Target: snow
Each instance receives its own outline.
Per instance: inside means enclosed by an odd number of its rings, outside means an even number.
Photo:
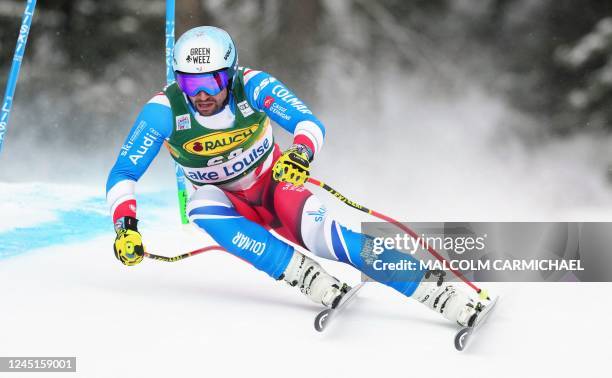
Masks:
[[[490,290],[503,295],[496,312],[465,353],[455,352],[452,341],[456,328],[423,306],[381,285],[368,283],[357,299],[323,335],[314,331],[313,320],[320,307],[309,301],[296,289],[275,281],[227,253],[211,252],[173,263],[146,260],[136,267],[125,267],[114,258],[112,250],[113,233],[110,225],[104,225],[97,236],[58,245],[52,245],[0,260],[0,314],[0,356],[77,356],[77,373],[55,373],[54,377],[86,377],[133,376],[140,377],[267,376],[312,377],[418,376],[483,377],[492,374],[499,377],[533,376],[566,377],[607,370],[607,316],[610,312],[609,283],[520,283],[486,284]],[[158,195],[149,208],[142,230],[149,252],[171,256],[198,248],[210,242],[205,235],[179,226],[172,196]],[[92,198],[104,201],[86,188],[73,187],[74,191],[65,201],[43,201],[51,217],[56,209],[71,210]],[[323,265],[332,273],[349,282],[357,282],[359,275],[349,267],[337,262],[323,261]],[[3,220],[15,217],[6,203],[0,206]],[[29,190],[26,184],[20,193],[39,193],[35,183]],[[58,186],[46,185],[48,193],[57,193]],[[0,240],[11,232],[4,228],[0,233]]]
[[[43,177],[52,176],[57,166],[64,166],[63,185],[44,183],[0,183],[0,196],[11,199],[0,203],[0,356],[77,356],[77,374],[64,374],[68,377],[134,376],[139,377],[266,376],[313,377],[417,376],[450,377],[518,376],[571,377],[589,371],[607,371],[607,316],[611,309],[608,283],[513,283],[482,285],[503,294],[498,310],[467,352],[457,353],[452,345],[456,328],[423,306],[375,283],[361,290],[359,297],[324,335],[314,331],[313,320],[320,307],[308,301],[298,290],[275,281],[225,253],[210,252],[174,264],[148,260],[135,267],[124,267],[112,255],[113,232],[104,202],[104,182],[88,168],[105,175],[116,153],[105,143],[105,158],[87,157],[87,162],[64,153],[45,161],[28,161],[28,149],[19,149],[20,141],[15,139],[0,158],[4,177],[24,179],[23,173],[35,165]],[[612,194],[605,176],[612,138],[583,135],[564,139],[540,138],[534,122],[509,109],[503,101],[482,91],[461,90],[459,95],[431,99],[422,80],[402,79],[398,72],[396,81],[382,80],[405,89],[404,96],[387,98],[391,88],[380,87],[381,111],[373,117],[371,107],[348,89],[334,88],[334,97],[347,100],[320,117],[329,125],[326,144],[316,162],[313,175],[359,203],[404,221],[610,221]],[[149,252],[172,256],[208,245],[204,234],[183,230],[178,223],[172,165],[167,154],[161,154],[138,186],[140,228]],[[360,220],[370,220],[317,189],[313,190],[347,226],[357,227]],[[322,261],[323,265],[340,279],[355,283],[360,275],[340,263]],[[88,186],[69,183],[78,174],[95,184]],[[142,192],[146,183],[163,193]]]
[[[53,377],[191,377],[242,376],[321,377],[410,376],[453,377],[516,376],[569,377],[607,371],[611,283],[511,283],[482,285],[503,295],[497,311],[466,353],[455,352],[452,342],[456,328],[431,311],[385,287],[368,283],[357,300],[324,335],[313,331],[313,320],[320,307],[308,301],[298,290],[271,279],[228,254],[211,252],[174,263],[147,260],[135,267],[124,267],[113,256],[112,244],[114,235],[104,200],[104,178],[139,107],[157,88],[162,61],[133,53],[103,64],[101,77],[63,64],[67,58],[57,46],[62,35],[47,34],[31,52],[34,60],[24,64],[19,86],[22,95],[12,110],[10,139],[0,157],[0,180],[54,180],[65,184],[0,182],[0,288],[0,356],[78,356],[77,374],[57,374]],[[313,174],[353,200],[404,221],[611,221],[612,194],[606,173],[612,154],[612,137],[583,133],[567,138],[550,137],[547,119],[535,119],[516,110],[497,92],[448,60],[434,44],[415,41],[417,34],[399,26],[371,2],[360,1],[368,14],[383,22],[382,31],[406,61],[417,62],[417,67],[404,67],[404,61],[379,65],[373,74],[366,58],[357,60],[351,51],[371,53],[371,31],[348,13],[350,2],[326,1],[322,4],[333,12],[341,48],[331,45],[314,54],[324,63],[312,107],[327,127],[326,145],[318,156]],[[149,252],[172,256],[210,244],[207,236],[178,224],[173,169],[167,153],[161,153],[145,177],[159,192],[142,192],[142,180],[138,187],[140,227]],[[246,27],[235,31],[246,58],[257,53],[244,48],[254,41],[250,21],[253,4],[230,10],[224,0],[206,2],[207,9],[219,9],[220,24],[232,25],[238,18]],[[604,43],[610,20],[581,44],[558,53],[572,64],[582,64]],[[344,223],[354,227],[368,218],[315,190]],[[125,2],[129,10],[164,17],[163,2]],[[321,264],[344,281],[357,282],[359,275],[348,266],[324,260]],[[275,2],[267,1],[266,35],[276,38]],[[0,14],[21,17],[22,2],[2,1]],[[115,30],[133,30],[135,19],[118,19]],[[581,91],[573,98],[576,104],[589,103],[589,92]],[[90,13],[93,1],[81,1],[79,11]],[[43,19],[57,21],[59,13],[48,11]],[[285,147],[292,141],[288,135],[276,135]],[[526,19],[527,13],[513,11],[516,21]],[[500,78],[514,79],[510,72],[500,72]],[[57,80],[57,70],[71,73]]]
[[[37,182],[33,183],[0,183],[0,197],[9,199],[0,203],[0,258],[23,253],[38,248],[84,240],[109,232],[113,229],[103,192],[103,186],[96,187],[74,184],[55,184]],[[140,191],[139,201],[145,208],[142,214],[151,220],[151,224],[155,224],[165,217],[170,218],[179,211],[171,208],[176,200],[176,194],[171,192],[162,192],[152,193]]]
[[[0,233],[10,231],[17,228],[32,227],[44,223],[57,220],[57,211],[63,210],[74,209],[77,203],[87,200],[95,195],[95,190],[89,187],[75,187],[71,185],[63,185],[59,184],[53,185],[53,190],[50,191],[48,186],[42,183],[27,183],[23,184],[13,183],[4,183],[0,182],[0,197],[12,199],[9,201],[5,201],[1,206],[3,215],[0,219]],[[14,214],[20,216],[7,216]]]

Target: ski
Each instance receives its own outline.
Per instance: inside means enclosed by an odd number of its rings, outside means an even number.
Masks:
[[[314,325],[315,329],[319,332],[323,332],[329,324],[330,320],[334,318],[355,298],[358,291],[364,286],[365,282],[360,282],[348,291],[341,299],[335,307],[322,310],[315,318]]]
[[[470,341],[473,334],[483,325],[490,314],[496,306],[499,296],[498,296],[491,301],[491,303],[477,316],[482,317],[475,326],[469,327],[465,327],[459,330],[456,335],[454,341],[455,347],[458,351],[462,351],[466,348]]]

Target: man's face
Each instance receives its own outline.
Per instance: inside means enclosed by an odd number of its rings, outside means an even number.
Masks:
[[[227,98],[228,93],[228,89],[224,88],[220,93],[215,96],[211,96],[204,91],[200,91],[196,96],[188,96],[191,102],[200,115],[205,116],[210,116],[216,113],[222,109]]]

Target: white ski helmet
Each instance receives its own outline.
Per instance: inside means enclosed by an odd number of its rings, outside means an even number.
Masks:
[[[182,35],[175,44],[173,55],[173,71],[189,74],[194,74],[207,73],[227,69],[229,78],[234,78],[238,67],[238,56],[235,45],[230,35],[222,29],[210,26],[201,26],[189,30]]]

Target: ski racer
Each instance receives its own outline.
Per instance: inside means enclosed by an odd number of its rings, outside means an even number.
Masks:
[[[106,192],[116,233],[114,255],[125,265],[137,265],[143,258],[145,249],[137,225],[135,185],[164,144],[187,178],[197,188],[191,196],[187,208],[189,220],[229,252],[248,262],[271,277],[297,287],[311,300],[327,307],[334,307],[349,287],[329,274],[314,260],[273,235],[270,230],[319,257],[349,264],[375,280],[423,303],[446,318],[463,326],[471,325],[477,318],[479,302],[443,279],[441,272],[375,270],[373,262],[377,259],[387,262],[414,261],[414,257],[390,248],[373,253],[370,237],[350,230],[333,218],[319,199],[304,187],[312,163],[323,146],[325,128],[309,107],[281,82],[267,73],[238,66],[238,51],[230,35],[220,28],[202,26],[187,31],[177,41],[172,57],[176,80],[146,104],[137,118],[108,177]],[[293,145],[284,151],[274,142],[271,120],[293,135]]]

